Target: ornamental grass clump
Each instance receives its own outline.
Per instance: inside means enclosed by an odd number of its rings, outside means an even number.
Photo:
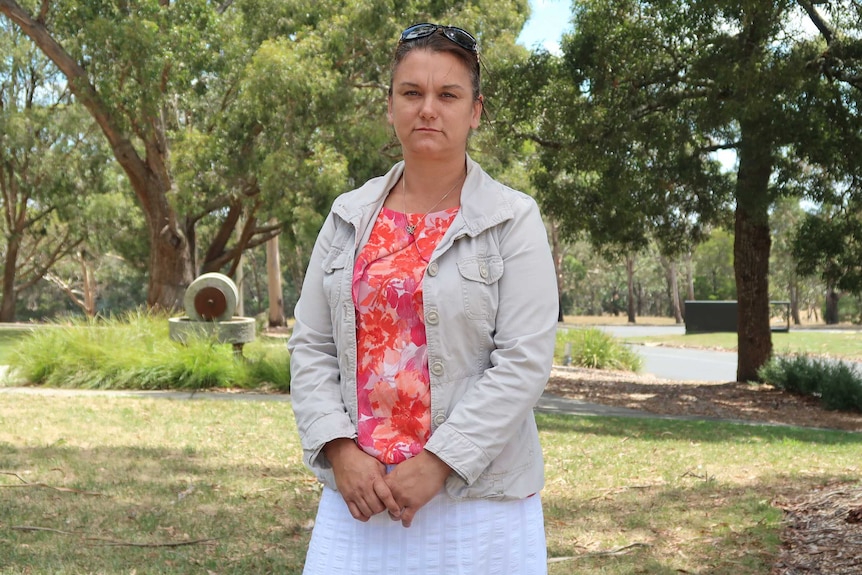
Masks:
[[[607,333],[596,328],[558,330],[555,354],[555,362],[559,364],[596,369],[632,371],[636,372],[641,369],[642,361],[639,355]]]
[[[53,387],[92,389],[128,389],[139,390],[178,389],[189,390],[236,387],[243,388],[267,387],[285,391],[289,389],[289,355],[283,343],[259,340],[245,345],[242,356],[235,355],[230,344],[222,344],[204,336],[187,338],[183,344],[170,339],[167,316],[137,312],[119,318],[79,319],[34,329],[31,334],[22,337],[9,353],[8,361],[13,379],[29,384]]]
[[[763,381],[781,389],[794,393],[818,397],[825,408],[833,410],[858,411],[862,412],[862,375],[850,365],[840,361],[810,358],[804,355],[774,357],[760,369],[758,374]]]

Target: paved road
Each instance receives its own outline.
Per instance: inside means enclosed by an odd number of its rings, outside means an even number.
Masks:
[[[736,380],[737,364],[737,354],[733,352],[724,352],[662,347],[639,345],[632,345],[631,348],[643,358],[643,373],[654,375],[659,378],[682,381],[692,381],[727,382]]]
[[[737,356],[736,351],[717,351],[663,347],[644,345],[630,345],[643,359],[643,373],[651,374],[661,378],[680,381],[727,382],[736,380]],[[685,326],[640,326],[618,325],[616,326],[596,326],[616,337],[639,337],[669,335],[685,335]],[[816,328],[794,328],[795,330],[812,329],[823,332],[835,333],[860,332],[856,329],[830,329],[818,327]],[[843,363],[853,365],[862,375],[862,363],[843,360]]]
[[[681,381],[727,382],[736,380],[737,356],[736,352],[730,352],[674,348],[645,345],[631,345],[630,348],[641,356],[643,363],[642,373],[651,374],[659,378]],[[681,335],[685,333],[685,326],[641,326],[617,325],[615,326],[595,326],[600,329],[618,338],[631,337]]]

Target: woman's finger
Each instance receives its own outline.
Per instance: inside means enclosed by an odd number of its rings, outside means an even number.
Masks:
[[[386,509],[389,513],[391,517],[400,518],[401,507],[396,501],[391,489],[383,478],[379,478],[374,481],[372,487],[376,495],[383,506],[380,510]]]

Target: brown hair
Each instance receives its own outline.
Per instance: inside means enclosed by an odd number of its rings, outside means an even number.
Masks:
[[[469,72],[471,79],[474,100],[478,100],[481,94],[480,67],[478,53],[467,50],[445,36],[441,28],[432,34],[412,40],[399,42],[394,55],[391,67],[389,93],[391,97],[393,88],[392,84],[397,68],[408,54],[414,50],[426,50],[432,52],[442,52],[451,54],[457,58]]]

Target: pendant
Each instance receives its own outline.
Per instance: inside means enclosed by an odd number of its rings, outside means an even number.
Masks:
[[[414,234],[416,227],[416,226],[412,224],[408,224],[405,229],[406,229],[407,233],[412,236]]]

